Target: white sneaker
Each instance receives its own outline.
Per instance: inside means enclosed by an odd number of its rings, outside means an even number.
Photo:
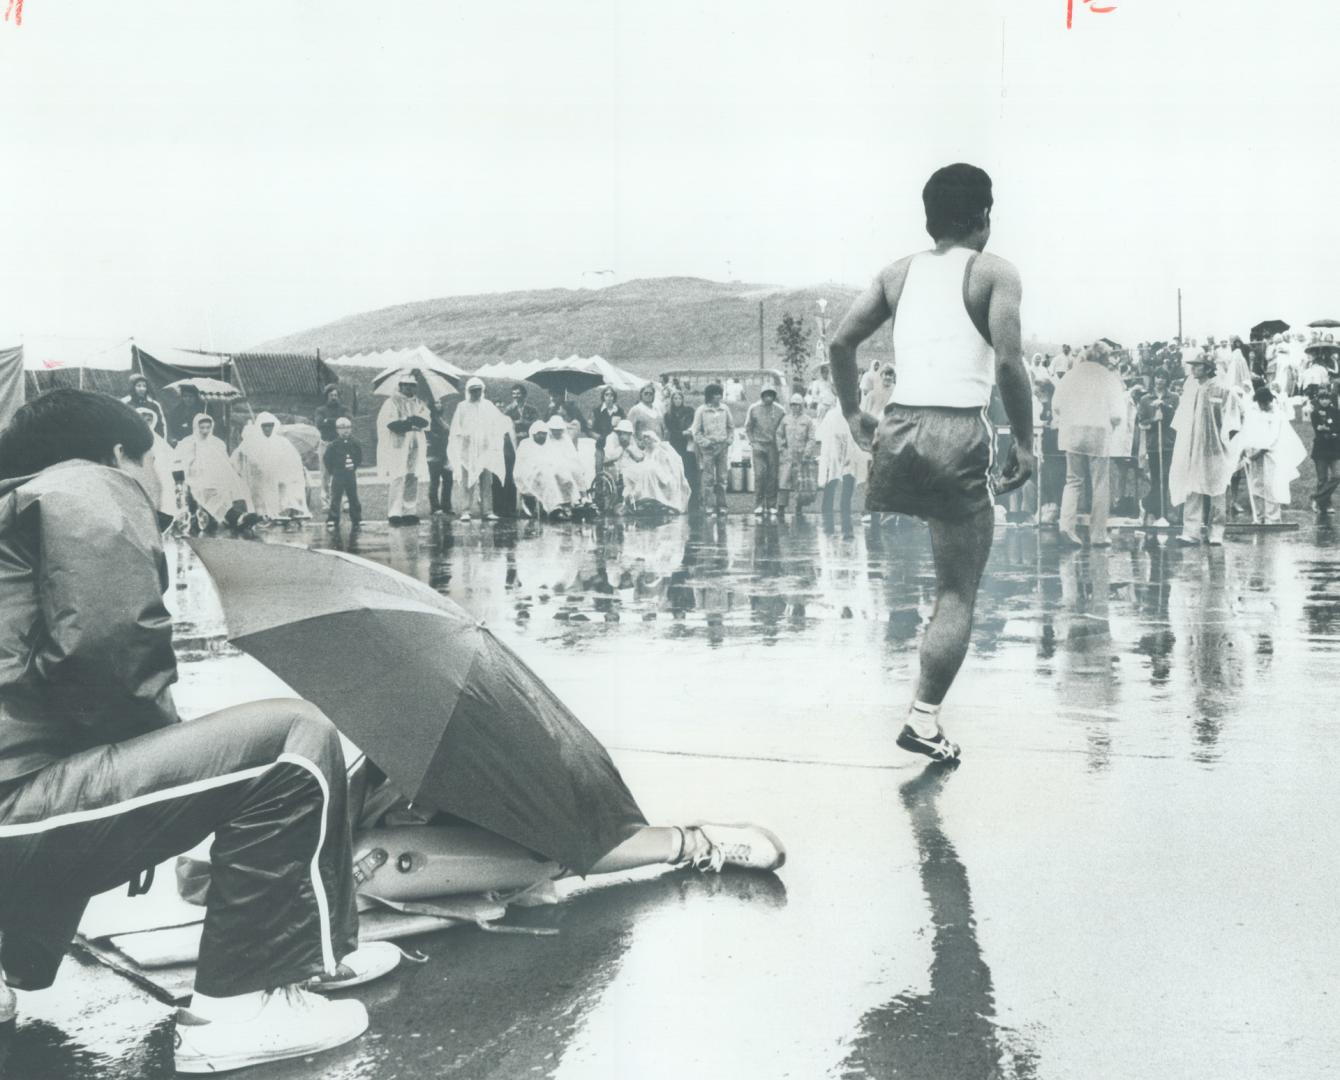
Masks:
[[[305,984],[305,988],[319,993],[325,993],[361,985],[373,981],[394,970],[398,965],[403,955],[400,948],[392,942],[371,942],[361,945],[352,952],[343,957],[335,974],[314,976]]]
[[[779,838],[768,830],[748,823],[732,825],[700,823],[686,829],[686,851],[678,866],[691,865],[701,872],[718,872],[726,865],[758,871],[775,871],[785,863],[785,849]]]
[[[469,512],[465,512],[460,514],[458,520],[462,522],[467,522],[471,521],[471,515]]]
[[[259,1014],[244,1022],[208,1022],[183,1009],[178,1012],[175,1025],[174,1061],[177,1072],[192,1074],[219,1072],[309,1055],[345,1044],[361,1035],[369,1027],[366,1007],[357,1000],[330,1001],[292,985],[266,994]]]

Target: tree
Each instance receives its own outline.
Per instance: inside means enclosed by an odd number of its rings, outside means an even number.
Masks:
[[[786,312],[776,328],[776,339],[778,346],[778,353],[782,358],[785,370],[789,372],[794,386],[801,387],[805,385],[810,348],[809,344],[810,334],[803,321]]]

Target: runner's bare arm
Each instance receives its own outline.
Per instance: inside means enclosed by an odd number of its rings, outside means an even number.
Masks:
[[[997,492],[1004,493],[1022,486],[1036,470],[1033,448],[1033,406],[1030,379],[1023,360],[1020,317],[1022,286],[1018,271],[1005,260],[992,258],[988,267],[991,274],[991,290],[988,313],[990,337],[996,358],[996,380],[1013,435],[1013,442]]]
[[[856,348],[871,336],[891,315],[884,284],[884,275],[882,272],[857,299],[844,317],[829,345],[829,360],[834,386],[843,414],[849,418],[857,414],[860,408],[859,377],[856,362]]]

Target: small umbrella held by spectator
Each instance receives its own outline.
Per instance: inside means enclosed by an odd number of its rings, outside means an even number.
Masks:
[[[1290,324],[1282,320],[1265,320],[1253,326],[1250,331],[1251,340],[1265,340],[1278,333],[1284,333],[1290,329]]]
[[[209,377],[197,376],[175,381],[166,385],[166,389],[170,389],[179,392],[184,385],[194,387],[203,399],[212,401],[229,402],[240,400],[245,396],[238,388],[225,381]]]
[[[219,589],[230,639],[320,708],[409,798],[449,812],[582,874],[647,822],[606,751],[544,682],[472,615],[426,586],[392,570],[344,553],[238,542],[199,541],[192,545]]]
[[[436,402],[447,396],[457,395],[461,393],[443,371],[420,367],[410,368],[387,368],[373,379],[373,392],[380,396],[387,397],[394,395],[400,382],[406,379],[413,382],[422,389],[426,388],[430,396],[429,401]]]

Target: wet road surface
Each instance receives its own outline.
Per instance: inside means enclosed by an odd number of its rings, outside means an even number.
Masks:
[[[1182,549],[1123,533],[1108,551],[1061,552],[1051,535],[998,530],[969,656],[942,716],[965,756],[957,771],[928,770],[893,747],[934,587],[925,530],[913,525],[834,536],[811,524],[775,527],[733,519],[721,526],[678,521],[656,529],[433,523],[411,531],[370,528],[351,548],[430,583],[491,622],[606,743],[653,823],[756,820],[782,835],[790,856],[779,876],[650,874],[513,916],[518,922],[561,929],[556,937],[514,937],[461,928],[418,940],[432,960],[366,989],[373,1034],[341,1052],[244,1074],[260,1077],[861,1078],[1323,1077],[1340,1075],[1340,946],[1332,929],[1340,883],[1334,814],[1340,592],[1335,535],[1306,521],[1298,533],[1231,535],[1225,547]],[[171,1011],[110,972],[70,959],[54,991],[20,997],[21,1023],[0,1045],[8,1077],[148,1077],[171,1075]],[[183,713],[194,714],[273,691],[274,680],[223,642],[217,604],[185,548],[174,551]],[[329,534],[269,536],[269,541],[332,543]]]

